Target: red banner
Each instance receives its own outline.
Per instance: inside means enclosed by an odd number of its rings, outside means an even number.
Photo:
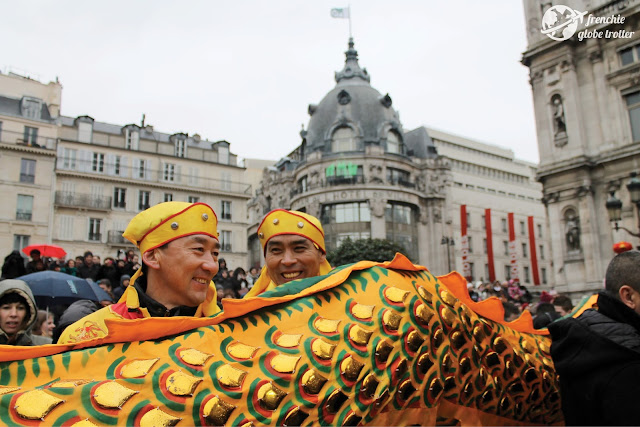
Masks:
[[[491,283],[496,280],[495,273],[494,259],[493,254],[492,237],[491,214],[491,209],[485,209],[485,220],[486,238],[487,246],[488,268],[488,279]]]
[[[538,269],[537,256],[535,236],[534,229],[534,221],[533,216],[529,216],[528,219],[529,243],[531,260],[531,266],[533,278],[534,285],[540,285],[540,281]]]
[[[463,275],[469,282],[471,279],[470,266],[468,261],[469,245],[467,234],[467,218],[466,205],[461,205],[460,211],[461,219],[461,243],[462,265]]]
[[[517,250],[515,236],[514,217],[514,213],[508,213],[509,239],[509,251],[511,270],[511,279],[515,280],[519,280],[519,272],[517,262]]]

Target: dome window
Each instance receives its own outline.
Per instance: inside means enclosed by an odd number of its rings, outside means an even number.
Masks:
[[[346,105],[351,101],[351,97],[347,91],[343,90],[339,92],[337,96],[339,104],[342,105]]]
[[[397,154],[401,154],[401,142],[396,132],[390,131],[387,135],[387,147],[386,151],[389,153]]]
[[[349,127],[340,127],[333,133],[332,140],[332,152],[343,152],[356,151],[356,141],[353,129]]]

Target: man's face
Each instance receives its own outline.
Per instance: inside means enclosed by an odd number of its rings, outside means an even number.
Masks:
[[[0,327],[7,335],[12,336],[16,334],[24,328],[24,324],[27,311],[26,305],[21,302],[13,302],[0,305]]]
[[[298,235],[279,235],[273,237],[268,241],[265,256],[265,260],[268,273],[275,284],[280,285],[293,280],[317,276],[319,273],[320,266],[325,260],[325,254],[314,246],[310,240]]]
[[[554,308],[556,312],[562,316],[564,316],[570,312],[565,311],[562,307],[563,306],[555,305],[554,304]]]
[[[154,286],[158,290],[162,290],[162,302],[168,309],[180,305],[195,307],[202,303],[205,299],[210,282],[218,271],[219,244],[217,240],[207,235],[193,235],[183,237],[170,242],[165,249],[158,249],[156,254],[158,265]]]
[[[84,259],[84,264],[89,266],[93,264],[93,256],[91,255],[87,255]]]

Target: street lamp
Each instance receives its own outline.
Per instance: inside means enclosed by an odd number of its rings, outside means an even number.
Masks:
[[[610,195],[605,204],[610,221],[614,223],[614,227],[617,232],[620,228],[628,233],[636,237],[640,237],[640,233],[633,232],[625,227],[619,226],[618,222],[620,221],[622,216],[621,214],[623,203],[622,201],[615,197],[615,191],[611,191]],[[635,172],[633,172],[629,181],[626,186],[630,194],[631,202],[635,204],[640,213],[640,180]]]
[[[456,243],[452,237],[442,237],[441,241],[441,245],[447,245],[447,253],[448,267],[448,271],[452,271],[451,266],[450,246],[452,246]]]

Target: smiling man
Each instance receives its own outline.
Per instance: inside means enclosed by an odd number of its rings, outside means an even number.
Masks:
[[[327,274],[332,269],[326,259],[326,253],[323,229],[319,220],[312,216],[302,212],[277,209],[267,214],[258,228],[258,236],[260,240],[265,258],[265,263],[260,276],[245,297],[253,297],[290,281]]]
[[[61,335],[58,343],[73,343],[106,336],[108,331],[104,321],[108,318],[133,319],[149,317],[190,316],[200,317],[213,315],[218,312],[216,290],[212,280],[218,269],[219,245],[217,227],[217,218],[211,207],[202,203],[166,202],[147,209],[133,218],[123,235],[140,249],[142,256],[142,266],[134,275],[118,303],[103,308],[71,324]]]

